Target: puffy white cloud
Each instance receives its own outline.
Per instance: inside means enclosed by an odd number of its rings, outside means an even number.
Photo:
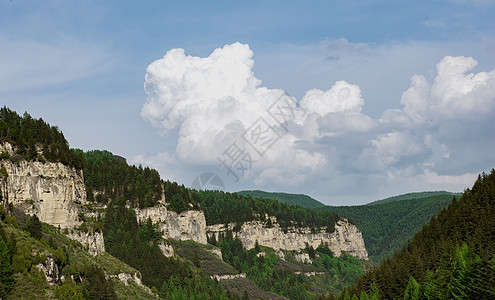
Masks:
[[[462,190],[475,173],[494,166],[495,154],[488,150],[479,151],[480,144],[493,150],[495,138],[489,129],[495,116],[495,71],[466,74],[478,64],[473,58],[445,56],[437,65],[432,80],[422,75],[412,75],[410,87],[404,92],[400,101],[402,108],[385,110],[378,119],[361,113],[364,102],[359,85],[337,80],[328,90],[314,89],[308,90],[297,105],[294,103],[286,123],[281,124],[273,110],[273,104],[282,99],[295,102],[281,90],[264,87],[253,71],[253,54],[248,45],[236,43],[215,50],[210,56],[204,58],[187,56],[183,49],[174,49],[167,52],[164,57],[150,64],[147,70],[145,88],[148,97],[142,109],[142,117],[150,122],[166,135],[177,135],[175,152],[164,156],[169,167],[183,165],[185,169],[218,165],[218,157],[225,156],[234,141],[239,148],[251,154],[252,166],[244,175],[244,187],[247,182],[260,188],[285,190],[298,189],[299,193],[308,190],[342,195],[344,189],[362,189],[362,193],[383,193],[383,187],[389,185],[421,189],[434,189],[446,187]],[[243,137],[259,125],[260,120],[274,127],[268,131],[275,140],[263,153],[257,153]],[[340,41],[335,47],[350,47],[355,51],[365,51],[365,48]],[[156,163],[157,159],[148,159],[150,163]],[[463,138],[470,142],[462,144]]]

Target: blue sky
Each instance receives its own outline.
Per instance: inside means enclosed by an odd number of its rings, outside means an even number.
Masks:
[[[148,164],[158,169],[164,178],[176,180],[187,185],[201,172],[215,172],[223,178],[228,190],[257,189],[306,193],[328,204],[357,204],[404,192],[438,189],[459,191],[471,185],[477,173],[490,170],[495,164],[493,131],[487,130],[494,119],[493,71],[495,67],[495,4],[491,1],[316,1],[173,1],[0,1],[0,103],[20,112],[26,111],[62,128],[71,145],[85,150],[106,149],[126,157],[130,162]],[[235,140],[251,123],[251,119],[266,112],[252,108],[261,89],[286,92],[310,110],[304,120],[295,120],[290,132],[236,182],[216,162],[227,144]],[[168,101],[178,110],[185,103],[223,108],[217,102],[232,94],[216,94],[215,99],[204,96],[210,91],[198,88],[194,90],[197,103],[186,97],[180,102],[177,97],[188,91],[177,88],[178,80],[162,68],[147,74],[158,81],[148,82],[148,92],[162,86],[174,87],[175,98],[147,95],[144,88],[147,68],[174,48],[184,49],[186,55],[201,57],[203,64],[212,63],[203,70],[204,78],[195,78],[198,66],[170,54],[167,61],[184,65],[185,71],[196,79],[179,83],[198,87],[203,81],[215,82],[215,76],[234,77],[230,84],[237,86],[247,80],[260,80],[251,92],[237,93],[235,113],[209,118],[197,111],[180,112],[174,118],[173,111],[157,107]],[[218,65],[208,57],[217,48],[221,49],[219,56],[253,73],[242,77],[237,69]],[[439,66],[460,65],[466,76],[454,75],[440,71]],[[203,140],[200,136],[214,132],[217,136],[228,132],[233,140]],[[353,98],[334,98],[337,88],[360,92]],[[192,130],[195,120],[204,120],[201,126],[213,131]],[[433,113],[428,124],[419,122],[416,116],[426,116],[427,112]],[[332,101],[348,102],[350,109],[339,109]],[[476,82],[475,88],[467,73],[480,74]],[[174,128],[165,128],[162,122],[171,122],[177,116]],[[450,98],[450,91],[457,89],[463,95]],[[313,89],[318,89],[313,98],[304,96]],[[250,47],[235,46],[224,48],[237,42]],[[451,87],[441,83],[456,79]],[[407,125],[396,120],[409,117]],[[237,123],[240,131],[228,131]],[[476,64],[462,57],[476,59]],[[428,109],[421,108],[424,99]],[[347,84],[333,85],[341,80]]]

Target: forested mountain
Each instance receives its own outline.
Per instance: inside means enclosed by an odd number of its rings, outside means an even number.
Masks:
[[[385,204],[386,203],[405,200],[417,199],[430,197],[434,196],[449,195],[451,199],[453,195],[454,196],[459,197],[463,194],[461,193],[454,193],[443,191],[428,191],[424,192],[418,192],[403,194],[386,198],[381,200],[379,200],[366,204],[367,205]]]
[[[273,193],[254,190],[256,191],[242,191],[237,193],[256,197],[260,197],[270,201],[269,199],[274,199],[284,203],[306,207],[312,206],[322,211],[332,211],[343,217],[350,219],[362,231],[368,254],[373,261],[378,262],[384,257],[390,256],[403,245],[426,223],[444,207],[450,203],[454,195],[461,195],[442,191],[410,193],[396,196],[358,206],[327,206],[306,195],[282,193]],[[231,213],[236,213],[236,207]]]
[[[200,203],[202,209],[205,213],[206,220],[208,225],[250,221],[253,220],[261,220],[271,222],[266,217],[267,215],[276,217],[279,225],[283,228],[290,226],[315,228],[326,226],[329,233],[333,232],[335,224],[341,217],[331,210],[317,210],[299,206],[290,205],[268,198],[254,198],[250,196],[246,196],[236,193],[231,193],[220,191],[192,191],[192,198]]]
[[[382,202],[372,205],[329,207],[323,208],[336,212],[340,215],[348,218],[354,222],[362,232],[364,241],[370,257],[373,261],[379,262],[382,258],[390,256],[401,247],[435,215],[452,201],[453,195],[449,193],[440,193],[435,195],[418,198],[381,203]],[[418,196],[425,195],[429,195],[429,193],[419,193]],[[406,199],[410,197],[403,197]]]
[[[69,144],[57,126],[51,126],[41,118],[37,119],[33,118],[26,112],[22,117],[15,112],[4,106],[0,111],[0,141],[9,143],[16,147],[16,152],[11,158],[8,152],[4,152],[0,153],[0,159],[9,159],[13,161],[28,160],[26,161],[55,162],[60,162],[65,165],[71,166],[81,169],[84,167],[84,160],[81,154],[71,151]]]
[[[444,209],[417,233],[410,242],[396,253],[392,258],[384,260],[381,264],[361,277],[357,284],[347,290],[340,296],[344,299],[354,294],[359,296],[364,292],[370,293],[373,286],[374,294],[378,293],[380,299],[488,299],[495,299],[495,169],[489,174],[481,174],[471,189],[467,189],[459,200],[454,199],[448,208]]]
[[[238,193],[244,195],[250,196],[256,198],[267,198],[277,200],[284,203],[291,205],[298,205],[304,207],[311,208],[324,207],[324,204],[311,197],[307,195],[301,194],[293,194],[277,192],[268,192],[257,190],[245,190],[237,192]]]

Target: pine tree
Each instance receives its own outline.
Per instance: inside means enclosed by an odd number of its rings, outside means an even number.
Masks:
[[[407,287],[406,288],[404,296],[404,300],[415,300],[419,299],[419,292],[420,286],[412,276],[410,276]]]
[[[14,286],[14,281],[12,268],[11,261],[11,254],[8,246],[4,239],[0,237],[0,296],[4,299],[4,293],[8,293]]]

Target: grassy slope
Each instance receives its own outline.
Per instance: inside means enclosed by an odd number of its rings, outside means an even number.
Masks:
[[[95,257],[91,255],[83,248],[79,242],[68,239],[65,235],[61,234],[59,230],[47,224],[43,224],[43,238],[39,240],[32,238],[29,233],[20,229],[18,225],[10,223],[8,224],[0,221],[0,227],[1,225],[9,237],[12,233],[16,240],[17,255],[24,253],[24,260],[25,267],[23,272],[14,272],[15,284],[13,289],[6,298],[9,299],[42,299],[53,298],[61,287],[57,285],[49,285],[45,280],[44,275],[37,271],[36,265],[40,259],[35,253],[39,253],[42,258],[47,257],[56,257],[54,246],[67,249],[68,257],[67,265],[60,271],[62,275],[68,270],[80,269],[84,264],[93,264],[97,265],[104,270],[106,274],[110,276],[122,273],[136,274],[138,271],[107,253],[100,254]],[[112,280],[118,299],[156,299],[147,288],[140,286],[132,282],[128,285],[126,285],[116,278],[112,278]]]
[[[244,191],[240,191],[237,193],[244,195],[249,195],[255,198],[259,197],[263,198],[267,198],[274,199],[287,204],[292,205],[299,205],[303,207],[312,208],[323,207],[326,205],[311,197],[303,194],[293,194],[277,192],[268,192],[257,190],[246,190]]]

